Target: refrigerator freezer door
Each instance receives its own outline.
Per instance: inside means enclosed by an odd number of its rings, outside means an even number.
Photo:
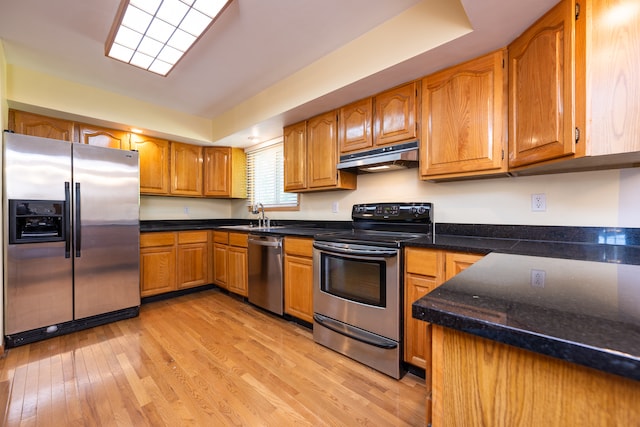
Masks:
[[[73,316],[72,296],[73,290],[72,258],[65,258],[65,242],[53,243],[29,243],[6,245],[7,268],[5,278],[5,331],[7,335],[57,324],[72,320]],[[65,182],[71,183],[71,144],[62,141],[5,133],[5,149],[4,154],[5,172],[4,183],[5,189],[4,212],[7,212],[8,199],[39,200],[65,200]]]
[[[139,168],[137,152],[74,144],[73,166],[74,186],[74,249],[75,279],[74,302],[75,320],[140,305],[139,276]]]

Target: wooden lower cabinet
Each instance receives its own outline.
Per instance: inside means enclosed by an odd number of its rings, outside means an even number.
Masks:
[[[229,245],[227,249],[227,289],[231,292],[247,297],[248,295],[248,245],[247,241],[248,235],[243,233],[229,233]]]
[[[479,260],[484,256],[482,255],[465,253],[451,252],[445,252],[445,281],[450,279],[470,266]]]
[[[206,284],[209,282],[208,265],[208,231],[178,231],[177,264],[177,288],[182,289]]]
[[[427,408],[427,424],[434,427],[453,426],[637,426],[640,419],[640,382],[607,373],[444,327],[433,325],[433,353],[434,373],[432,383],[427,382],[427,391],[432,406],[431,417]]]
[[[146,297],[202,285],[210,283],[209,266],[209,231],[196,231],[164,232],[154,232],[140,233],[140,275],[141,297]]]
[[[407,247],[405,251],[404,302],[405,318],[404,341],[404,361],[420,368],[425,369],[428,382],[431,368],[431,342],[430,323],[412,318],[412,303],[424,296],[478,260],[482,258],[482,255],[444,251],[435,249],[415,248]]]
[[[404,361],[425,370],[430,363],[430,340],[428,334],[428,323],[413,318],[411,314],[413,302],[430,292],[444,282],[444,252],[440,250],[416,248],[405,248],[405,274],[404,281],[405,285],[404,310],[405,315],[404,336]]]
[[[284,242],[284,312],[290,315],[310,323],[313,323],[313,263],[312,259],[313,243],[313,239],[309,238],[285,237]]]
[[[214,283],[222,288],[227,289],[228,271],[227,256],[229,233],[221,231],[213,231],[213,242],[212,246],[213,250],[213,276],[212,278]]]
[[[176,290],[176,251],[177,237],[175,232],[154,232],[152,233],[141,233],[140,238],[140,277],[141,297],[145,297],[172,291]]]
[[[248,296],[248,262],[247,241],[248,235],[245,233],[233,233],[221,231],[213,231],[213,282],[219,286],[232,292],[244,296]]]

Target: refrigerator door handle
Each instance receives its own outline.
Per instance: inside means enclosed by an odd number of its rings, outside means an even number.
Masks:
[[[75,183],[75,219],[74,226],[75,248],[75,256],[80,258],[81,254],[81,198],[80,183]]]
[[[65,245],[65,258],[70,258],[71,246],[71,239],[70,226],[71,222],[70,211],[70,184],[67,180],[65,183],[65,192],[64,215],[64,223]]]

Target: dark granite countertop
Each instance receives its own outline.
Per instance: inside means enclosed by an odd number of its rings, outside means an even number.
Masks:
[[[318,234],[336,232],[351,228],[351,222],[345,221],[300,221],[284,220],[272,221],[272,228],[267,230],[256,227],[249,228],[248,225],[256,225],[257,221],[252,221],[228,219],[214,219],[210,220],[149,220],[140,222],[140,232],[147,232],[177,231],[194,230],[221,230],[245,233],[289,236],[312,237]]]
[[[636,380],[640,380],[640,265],[596,260],[579,260],[562,257],[529,255],[493,252],[413,304],[413,317],[447,327]],[[552,242],[542,246],[538,241],[535,249],[554,247]],[[602,252],[592,247],[608,245],[580,245],[590,247],[595,252]],[[521,242],[505,250],[512,252]],[[639,248],[626,248],[636,254]],[[559,244],[559,252],[567,244]],[[522,251],[529,247],[526,243]]]

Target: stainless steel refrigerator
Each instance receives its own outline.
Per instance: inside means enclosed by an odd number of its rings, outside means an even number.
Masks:
[[[6,268],[4,282],[5,304],[5,343],[10,347],[68,332],[138,315],[140,303],[139,284],[139,161],[137,152],[111,149],[4,132],[4,199]]]

